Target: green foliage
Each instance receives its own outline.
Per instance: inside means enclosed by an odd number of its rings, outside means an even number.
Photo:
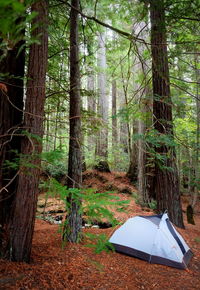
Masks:
[[[194,240],[196,243],[200,243],[200,237],[195,237]]]
[[[4,39],[8,38],[7,37],[8,33],[12,33],[13,38],[14,40],[17,36],[19,32],[19,28],[20,27],[16,26],[16,22],[19,17],[25,13],[25,8],[24,3],[22,3],[17,0],[2,0],[4,1],[0,1],[0,17],[1,37]]]
[[[68,196],[68,192],[66,186],[64,186],[55,179],[54,178],[50,178],[46,181],[41,181],[40,185],[40,189],[44,190],[46,192],[46,196],[48,197],[52,197],[59,196],[61,200],[64,200],[65,202],[65,198]]]
[[[172,134],[162,134],[155,129],[151,129],[147,131],[145,137],[145,141],[150,144],[154,146],[155,147],[160,148],[161,146],[174,147],[176,146],[176,141],[175,143],[174,138]],[[140,136],[139,136],[140,138],[142,137]]]
[[[58,180],[59,181],[66,175],[67,169],[67,161],[65,156],[66,154],[64,151],[60,150],[55,150],[48,152],[44,152],[42,153],[43,169],[48,175]]]
[[[12,50],[17,43],[22,40],[26,41],[19,49],[18,54],[25,46],[28,47],[32,43],[39,40],[31,38],[29,34],[24,35],[24,31],[28,28],[28,26],[32,21],[36,14],[35,12],[31,12],[27,13],[27,9],[29,9],[32,2],[32,0],[23,1],[15,0],[4,0],[0,2],[0,39],[1,37],[0,48],[5,52],[0,56],[3,57],[7,54],[7,50]]]
[[[45,167],[45,172],[52,177],[58,180],[58,181],[62,181],[60,180],[65,176],[66,176],[67,169],[67,165],[62,162],[57,161],[57,162],[54,163],[56,164],[47,164]]]
[[[154,162],[163,170],[173,171],[173,168],[167,166],[167,161],[171,158],[173,158],[173,155],[174,149],[177,145],[172,134],[163,134],[159,133],[156,129],[150,128],[152,129],[147,130],[145,134],[139,134],[137,133],[133,135],[133,141],[135,142],[138,140],[143,140],[147,145],[148,154],[147,161],[148,159],[146,166],[153,166]],[[166,152],[161,154],[157,152],[157,148],[161,148],[159,147],[164,147],[166,148]]]
[[[92,259],[87,259],[87,261],[95,267],[100,273],[105,271],[104,270],[104,268],[106,267],[97,261]]]
[[[68,188],[62,185],[54,178],[50,178],[49,180],[43,181],[40,185],[40,189],[46,190],[46,201],[49,196],[53,197],[58,196],[65,202],[66,210],[68,212],[70,211],[72,203],[71,202],[78,204],[79,208],[79,213],[86,216],[87,222],[92,224],[98,222],[107,221],[114,226],[120,223],[114,218],[114,214],[112,211],[112,207],[120,211],[125,211],[127,204],[128,206],[129,201],[120,201],[119,197],[115,196],[110,192],[100,193],[96,193],[94,189],[88,189]],[[96,241],[96,246],[92,243],[91,247],[95,248],[98,253],[104,250],[112,249],[105,235],[95,236],[97,235],[88,235],[87,233],[87,237],[91,239],[92,242]],[[65,227],[67,221],[66,219],[64,226]]]
[[[9,151],[10,155],[11,157],[12,155],[12,159],[9,159],[8,161],[8,159],[4,161],[3,168],[5,171],[8,170],[12,169],[17,170],[18,170],[20,161],[20,156],[17,150],[11,150]]]
[[[85,189],[83,193],[83,201],[84,199],[83,208],[83,213],[88,217],[88,221],[90,222],[101,221],[105,219],[114,226],[119,223],[118,222],[115,218],[113,213],[111,210],[113,207],[117,209],[120,208],[121,210],[123,206],[127,205],[130,201],[120,201],[119,197],[114,195],[113,194],[109,192],[101,193],[94,193],[94,189]]]
[[[151,199],[148,203],[144,203],[142,199],[142,196],[136,193],[133,193],[132,195],[135,201],[135,203],[143,207],[147,207],[153,210],[156,210],[157,206],[157,201],[153,199]]]
[[[38,145],[37,143],[42,143],[42,138],[39,136],[35,134],[32,134],[27,131],[21,131],[20,134],[22,136],[26,136],[31,144],[33,150],[32,154],[21,154],[17,151],[15,150],[11,150],[9,151],[10,155],[10,159],[4,161],[4,169],[15,169],[15,170],[19,169],[19,166],[24,167],[27,169],[27,174],[29,174],[28,169],[38,167],[38,166],[35,161],[36,161],[41,158],[41,155],[37,153],[34,152],[34,147]]]
[[[49,163],[50,163],[54,164],[56,161],[60,161],[64,158],[64,154],[66,154],[61,150],[57,150],[59,149],[48,152],[43,152],[42,155],[42,159]]]
[[[141,205],[142,205],[142,203],[141,196],[139,194],[135,193],[133,193],[132,196],[134,199],[136,204]]]
[[[116,171],[122,171],[120,172],[126,171],[128,170],[129,162],[129,156],[127,152],[124,152],[124,146],[119,144],[115,144],[117,145],[112,146],[112,152],[110,152],[108,160],[110,168]]]
[[[152,199],[148,204],[149,208],[153,210],[156,210],[157,206],[157,201]]]
[[[94,112],[90,110],[86,110],[82,109],[82,130],[90,136],[97,134],[98,131],[99,133],[100,128],[101,128],[106,125],[104,124],[102,124],[101,118]]]
[[[54,178],[50,178],[48,181],[44,181],[40,184],[40,188],[46,191],[48,196],[59,196],[65,202],[66,206],[66,212],[71,208],[71,204],[70,200],[73,200],[73,202],[79,204],[80,208],[80,214],[86,215],[89,223],[99,222],[105,219],[110,223],[115,226],[118,222],[115,218],[113,212],[110,210],[115,207],[116,209],[120,208],[120,210],[130,202],[128,201],[120,201],[119,197],[114,195],[110,192],[100,193],[96,193],[94,189],[89,188],[89,189],[68,188],[62,185]]]
[[[104,234],[100,234],[96,235],[91,233],[85,233],[86,237],[91,241],[91,243],[86,245],[86,247],[93,248],[97,254],[101,253],[103,251],[109,252],[110,250],[113,251],[115,250],[113,245],[108,241],[108,237]]]

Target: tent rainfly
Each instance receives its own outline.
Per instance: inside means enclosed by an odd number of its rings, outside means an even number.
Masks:
[[[147,216],[137,216],[129,219],[119,228],[115,231],[109,240],[113,245],[116,251],[122,253],[142,259],[147,261],[151,263],[161,264],[181,269],[187,268],[188,263],[193,255],[192,252],[182,237],[176,230],[172,224],[169,220],[167,213],[159,215]]]

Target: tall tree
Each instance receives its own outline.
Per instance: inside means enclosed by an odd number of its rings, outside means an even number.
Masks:
[[[1,57],[0,67],[1,81],[5,86],[0,92],[0,170],[0,223],[1,227],[0,232],[0,256],[7,256],[7,245],[9,238],[8,225],[12,206],[15,195],[18,182],[18,175],[17,173],[18,169],[14,166],[16,162],[16,158],[19,158],[20,148],[20,137],[18,136],[22,127],[23,93],[24,63],[25,65],[25,50],[21,49],[24,43],[23,41],[19,41],[12,49],[8,50],[6,55],[3,57],[3,50],[0,51]],[[10,165],[13,161],[13,166]]]
[[[79,35],[78,24],[79,22],[77,9],[79,9],[79,0],[71,0],[70,25],[70,112],[69,114],[70,130],[68,168],[68,179],[67,184],[68,188],[81,188],[82,184],[82,164],[81,141],[81,107],[80,84],[79,54]],[[76,199],[72,192],[67,201],[69,205],[69,210],[66,224],[64,229],[63,238],[69,241],[74,242],[78,242],[79,235],[81,228],[82,222],[82,218],[80,212],[80,205],[81,201]]]
[[[14,203],[11,214],[9,229],[10,238],[9,245],[9,258],[14,261],[22,261],[29,262],[30,260],[32,241],[34,226],[38,192],[40,169],[40,154],[42,150],[43,121],[45,94],[45,80],[47,64],[48,42],[47,26],[48,4],[47,0],[41,0],[31,5],[31,10],[37,13],[35,18],[33,19],[32,28],[33,26],[32,35],[33,38],[39,38],[40,43],[33,43],[30,47],[27,78],[28,76],[26,96],[24,118],[24,136],[21,141],[21,152],[22,154],[20,162],[19,177],[18,185]]]
[[[118,138],[117,121],[117,86],[117,82],[116,77],[114,72],[113,71],[112,80],[112,152],[114,156],[114,164],[116,165],[117,160],[116,156],[115,151],[117,147],[116,147],[118,143]],[[112,36],[113,45],[115,48],[116,44],[116,35],[114,32]]]
[[[93,118],[96,112],[95,93],[95,81],[94,70],[93,72],[91,65],[88,69],[87,87],[88,94],[87,99],[87,109],[91,117],[91,121],[92,120],[92,116]],[[93,149],[95,146],[95,138],[91,133],[89,134],[88,135],[87,142],[88,150],[89,152],[93,152],[94,155]]]
[[[184,227],[181,206],[178,174],[176,166],[176,156],[174,147],[166,144],[166,143],[162,141],[167,139],[173,143],[172,105],[170,94],[169,75],[166,32],[164,2],[163,0],[150,0],[151,37],[152,66],[153,82],[153,95],[154,99],[153,103],[154,127],[160,140],[159,144],[155,147],[155,188],[157,203],[157,210],[163,212],[168,209],[169,216],[172,222],[176,225],[182,228]]]
[[[118,138],[117,125],[117,116],[116,118],[117,110],[117,84],[116,79],[113,79],[112,82],[112,143],[113,153],[114,155],[115,148],[118,142]]]
[[[103,33],[98,33],[98,45],[99,47],[97,59],[97,63],[99,71],[98,76],[98,90],[99,96],[98,109],[98,113],[101,119],[102,125],[100,129],[99,134],[97,141],[96,151],[96,155],[99,160],[99,164],[95,167],[103,171],[109,171],[109,167],[107,162],[108,154],[108,126],[107,128],[108,122],[108,97],[106,93],[106,58],[105,33],[101,32]]]
[[[196,83],[197,81],[196,88],[196,116],[197,114],[196,121],[196,142],[196,146],[195,163],[195,190],[192,202],[193,209],[194,208],[198,199],[199,186],[200,176],[199,156],[200,148],[200,70],[198,66],[199,62],[199,58],[198,51],[195,56],[195,65]]]
[[[152,187],[151,183],[153,180],[152,176],[153,174],[152,169],[149,165],[148,158],[148,145],[145,141],[145,137],[148,131],[147,128],[152,126],[152,117],[153,115],[151,110],[152,102],[152,97],[148,97],[152,94],[151,93],[148,82],[148,72],[150,65],[150,55],[145,55],[146,46],[145,43],[135,43],[136,58],[136,62],[134,65],[134,70],[135,80],[134,85],[139,108],[140,115],[138,119],[137,126],[137,132],[140,136],[137,143],[138,150],[137,159],[137,179],[138,189],[142,203],[148,205],[153,197],[149,191]],[[145,21],[141,21],[138,23],[134,24],[133,28],[136,35],[141,36],[147,43],[149,36],[149,30]],[[138,82],[138,76],[142,77],[142,81]]]
[[[130,153],[131,149],[130,130],[129,121],[126,115],[127,101],[127,96],[125,96],[125,92],[121,91],[119,94],[120,97],[118,98],[119,100],[119,104],[120,110],[119,110],[122,115],[121,119],[120,117],[119,132],[119,142],[122,147],[123,151],[123,152],[131,154]]]

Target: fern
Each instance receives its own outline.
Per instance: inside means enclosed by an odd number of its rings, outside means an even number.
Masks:
[[[114,246],[109,242],[108,238],[105,234],[101,234],[97,235],[90,233],[86,233],[85,236],[88,237],[91,242],[90,244],[86,244],[85,246],[91,248],[93,248],[97,254],[101,253],[103,251],[109,252],[111,249],[111,251],[115,251]]]
[[[40,184],[40,188],[46,191],[45,201],[46,199],[46,202],[49,196],[53,197],[58,196],[65,202],[66,212],[69,212],[71,207],[71,201],[79,203],[80,213],[82,216],[84,214],[87,218],[88,223],[102,222],[104,219],[108,222],[113,226],[119,224],[112,211],[113,207],[114,208],[119,211],[125,211],[125,210],[129,203],[129,201],[121,201],[119,197],[114,195],[112,192],[96,193],[95,189],[88,189],[68,188],[61,184],[54,178],[50,178],[48,181],[44,181]],[[96,253],[100,253],[102,251],[108,251],[109,249],[113,250],[112,246],[109,242],[105,234],[100,235],[96,235],[87,233],[87,237],[92,241],[88,246],[94,248]],[[68,222],[67,219],[64,225]],[[64,226],[65,230],[67,227]]]

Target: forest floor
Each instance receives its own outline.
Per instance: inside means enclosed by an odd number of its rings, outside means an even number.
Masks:
[[[87,290],[91,289],[106,290],[131,289],[129,290],[140,289],[200,289],[200,204],[197,205],[195,217],[195,225],[189,225],[186,220],[185,211],[188,201],[187,196],[183,196],[182,200],[185,228],[185,230],[178,229],[194,253],[194,256],[190,262],[187,270],[181,270],[161,265],[151,264],[141,260],[114,252],[106,252],[104,251],[99,254],[95,253],[93,249],[85,246],[88,242],[86,238],[79,244],[68,243],[62,247],[61,238],[59,231],[59,225],[48,222],[37,218],[36,220],[32,252],[32,260],[30,264],[22,263],[16,263],[0,260],[0,289],[83,289]],[[87,171],[84,175],[84,183],[85,187],[92,187],[102,191],[114,190],[119,197],[123,200],[131,200],[126,213],[116,211],[115,215],[118,220],[124,221],[129,217],[137,215],[149,215],[153,212],[146,208],[141,208],[135,201],[133,194],[138,191],[129,182],[123,173],[98,173],[94,171]],[[49,198],[46,205],[45,212],[62,214],[63,205],[61,201],[56,198]],[[102,229],[98,228],[84,228],[83,232],[99,234],[103,233],[109,237],[115,229],[111,228]],[[44,194],[40,194],[38,204],[38,214],[44,210]]]

